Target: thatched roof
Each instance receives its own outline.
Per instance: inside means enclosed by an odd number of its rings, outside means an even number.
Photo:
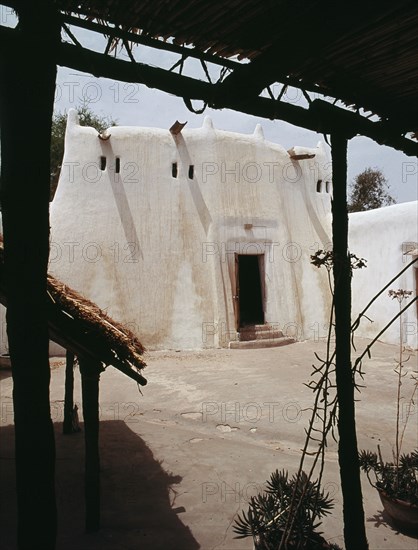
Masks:
[[[191,100],[201,100],[207,106],[217,109],[229,108],[263,118],[278,119],[325,134],[342,133],[349,139],[359,134],[414,156],[418,156],[418,2],[410,0],[372,0],[342,4],[333,0],[277,0],[270,2],[255,0],[169,0],[54,0],[53,5],[60,19],[63,39],[54,52],[57,64],[105,78],[144,84],[184,98],[187,106],[193,111]],[[132,44],[138,44],[178,54],[177,69],[147,65]],[[109,40],[103,54],[85,47],[71,30],[77,27],[99,33]],[[288,85],[300,88],[308,100],[309,108],[303,108],[285,99]],[[190,57],[198,58],[203,65],[206,78],[196,78],[187,72],[187,65],[183,61]],[[19,29],[9,29],[0,25],[0,41],[10,48],[13,40],[18,44],[21,39]],[[209,74],[206,66],[208,62],[221,67],[217,77]],[[19,9],[25,4],[22,0],[4,0],[4,4]],[[115,56],[115,42],[125,49],[128,57]],[[271,87],[276,84],[280,85],[278,90]]]
[[[252,79],[266,78],[267,84],[290,76],[303,89],[316,88],[348,104],[367,109],[383,118],[389,118],[394,126],[404,131],[416,131],[418,110],[417,96],[418,82],[418,4],[409,0],[373,0],[341,4],[332,0],[278,0],[274,2],[261,2],[257,0],[191,0],[186,2],[182,0],[131,0],[59,0],[55,3],[62,11],[126,30],[132,30],[141,35],[192,47],[199,51],[223,58],[236,57],[252,61],[248,65],[254,68],[243,72],[242,89],[253,84]]]
[[[139,373],[146,365],[142,358],[144,348],[136,336],[128,329],[120,323],[116,322],[103,311],[98,306],[52,276],[48,274],[47,283],[47,303],[50,337],[54,341],[79,356],[99,362],[104,366],[112,365],[119,370],[142,385],[146,385],[147,380]],[[0,235],[0,302],[7,307],[7,297],[4,284],[3,241]]]

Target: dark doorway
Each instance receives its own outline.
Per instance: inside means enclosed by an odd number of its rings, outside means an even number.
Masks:
[[[238,313],[238,328],[248,325],[260,324],[264,324],[264,315],[262,294],[261,273],[263,269],[263,265],[264,255],[237,255],[237,281]]]

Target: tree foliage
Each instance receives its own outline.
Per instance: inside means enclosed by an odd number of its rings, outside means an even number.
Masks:
[[[355,177],[354,181],[351,185],[350,196],[348,207],[349,212],[356,212],[370,210],[393,204],[397,201],[388,193],[389,185],[387,180],[382,171],[376,168],[373,169],[369,167]]]
[[[64,144],[67,119],[67,111],[54,113],[52,122],[51,135],[51,201],[54,196],[59,177],[64,151]],[[99,115],[93,112],[86,101],[77,107],[79,119],[81,125],[95,128],[99,133],[103,132],[106,128],[117,125],[117,121],[110,116]]]

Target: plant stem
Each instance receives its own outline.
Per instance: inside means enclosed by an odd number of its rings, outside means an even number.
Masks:
[[[407,406],[406,416],[400,439],[399,445],[401,450],[405,432],[411,413],[411,405],[414,404],[414,399],[416,391],[417,393],[418,387],[418,379],[414,378],[415,382],[413,390],[410,398],[408,402],[408,408]]]
[[[395,454],[396,476],[396,490],[398,490],[399,482],[399,455],[400,451],[399,444],[399,432],[400,410],[401,389],[402,381],[402,317],[400,315],[400,335],[399,354],[398,371],[397,400],[396,430]],[[401,303],[399,300],[399,304],[401,308]]]
[[[418,258],[415,258],[409,263],[388,282],[371,300],[362,311],[358,315],[352,326],[352,329],[356,329],[362,317],[370,307],[385,290],[396,280],[406,271],[414,264],[418,261]]]
[[[381,335],[385,333],[388,328],[410,307],[418,300],[418,295],[410,302],[395,316],[386,325],[373,339],[370,344],[369,343],[359,357],[357,357],[355,361],[354,370],[356,370],[357,366],[366,354],[370,354],[370,350],[374,344],[380,337]]]

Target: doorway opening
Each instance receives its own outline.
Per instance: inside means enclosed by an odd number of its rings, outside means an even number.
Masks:
[[[237,321],[237,329],[250,325],[264,324],[263,290],[262,279],[264,272],[264,254],[252,255],[242,255],[236,254],[236,260],[237,308],[236,307]]]

